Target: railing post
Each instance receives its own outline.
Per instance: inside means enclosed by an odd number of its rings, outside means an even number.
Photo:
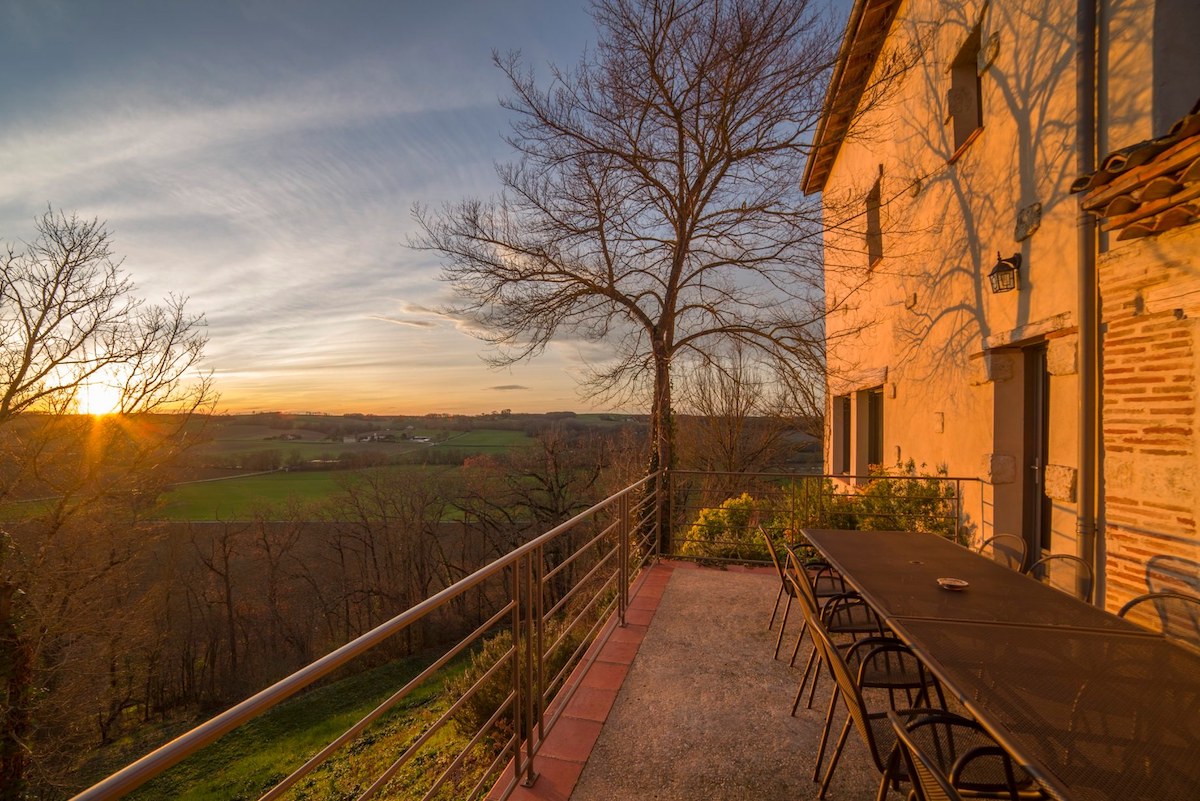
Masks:
[[[513,710],[514,730],[517,741],[514,757],[514,769],[524,786],[532,786],[537,778],[533,763],[533,741],[534,729],[530,694],[532,665],[530,648],[533,632],[525,622],[532,614],[531,594],[527,593],[532,555],[526,555],[513,561],[513,581],[512,585],[513,613],[512,633],[513,641]],[[522,764],[521,741],[524,736],[525,754]]]
[[[526,774],[522,784],[532,787],[538,776],[534,768],[534,732],[535,726],[534,707],[534,698],[533,651],[535,635],[535,627],[534,620],[536,613],[532,590],[533,562],[537,555],[537,549],[526,555],[523,586],[525,605],[525,646],[523,650],[523,657],[525,662],[524,679],[522,689],[527,726],[526,747]]]
[[[658,556],[662,558],[670,555],[670,539],[665,527],[670,514],[664,514],[664,507],[673,492],[674,474],[666,471],[660,471],[653,481],[654,490],[655,524],[657,535],[656,545]]]
[[[630,539],[631,535],[629,494],[619,497],[617,508],[618,523],[617,527],[618,547],[618,582],[620,586],[618,601],[618,622],[621,627],[626,626],[626,613],[629,602],[629,587]]]
[[[536,676],[533,712],[537,721],[539,741],[545,740],[544,718],[545,676],[545,613],[544,609],[545,599],[545,547],[539,547],[531,555],[533,569],[531,579],[531,590],[534,594],[533,601],[533,621],[536,631],[532,653],[533,657],[536,661]]]

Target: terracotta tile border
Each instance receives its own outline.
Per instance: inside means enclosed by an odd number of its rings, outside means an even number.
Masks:
[[[540,747],[534,761],[538,778],[532,787],[517,786],[509,798],[519,801],[569,801],[570,796],[615,701],[674,570],[681,563],[659,562],[650,568],[632,600],[626,615],[626,627],[617,627],[615,617],[605,626],[597,640],[585,654],[567,686],[578,685],[565,710]],[[499,790],[511,781],[513,767],[510,763],[489,795],[489,800],[499,798]],[[556,710],[560,702],[557,697],[549,706],[549,712]]]

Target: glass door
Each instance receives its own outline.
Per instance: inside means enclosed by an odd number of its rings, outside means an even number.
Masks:
[[[1045,492],[1045,470],[1049,447],[1049,424],[1050,390],[1046,363],[1047,349],[1043,343],[1023,350],[1025,373],[1024,423],[1023,516],[1023,528],[1031,556],[1027,561],[1032,562],[1050,551],[1051,515],[1051,502]]]

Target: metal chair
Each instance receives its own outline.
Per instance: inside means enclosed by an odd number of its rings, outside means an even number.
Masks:
[[[846,738],[852,726],[857,728],[876,767],[882,775],[877,801],[885,801],[889,784],[905,778],[901,773],[897,761],[890,757],[896,741],[887,716],[889,710],[871,712],[868,708],[860,687],[852,675],[848,665],[818,620],[809,627],[814,643],[834,677],[835,685],[814,765],[813,778],[815,782],[820,773],[836,704],[839,697],[844,701],[848,714],[836,744],[818,793],[818,799],[824,799],[845,745]],[[892,648],[906,650],[905,646],[894,640],[890,643]]]
[[[1093,575],[1091,567],[1082,558],[1065,554],[1052,554],[1037,560],[1025,570],[1025,574],[1045,584],[1061,589],[1068,587],[1073,589],[1066,590],[1081,600],[1090,603],[1093,583]]]
[[[818,582],[822,575],[811,577],[799,561],[794,552],[789,550],[787,554],[788,560],[785,576],[791,584],[794,592],[801,600],[805,617],[792,652],[790,664],[794,665],[802,639],[813,617],[821,618],[824,626],[832,633],[848,635],[856,639],[862,636],[887,636],[890,632],[870,608],[855,592],[844,592],[822,597],[817,594]],[[813,682],[809,694],[810,707],[822,667],[815,646],[808,658],[792,709],[793,716],[811,673]]]
[[[791,588],[784,576],[784,571],[779,559],[774,543],[771,538],[760,525],[757,530],[764,542],[780,581],[780,587],[775,600],[768,625],[768,629],[772,628],[781,601],[786,594],[787,598],[780,634],[776,644],[776,658],[778,655],[779,644],[782,640],[782,633],[786,625],[787,618],[792,600]]]
[[[1149,629],[1160,632],[1166,637],[1183,642],[1200,650],[1200,597],[1172,591],[1146,593],[1132,599],[1121,607],[1117,614]]]
[[[910,801],[961,801],[965,798],[978,799],[1020,799],[1036,788],[1030,778],[1014,764],[1012,758],[974,721],[946,711],[914,711],[904,718],[890,711],[888,717],[897,739],[897,752],[903,763],[904,772],[913,784]]]
[[[990,549],[992,558],[1009,568],[1019,572],[1023,569],[1026,558],[1027,548],[1025,540],[1017,535],[1009,534],[997,534],[981,542],[975,552],[987,556]]]

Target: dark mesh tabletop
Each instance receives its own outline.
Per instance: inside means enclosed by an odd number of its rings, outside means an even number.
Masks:
[[[908,617],[1106,629],[1128,632],[1142,632],[1134,625],[985,558],[939,536],[927,533],[824,530],[805,530],[806,537],[844,575],[847,581],[884,617]],[[944,590],[936,583],[939,576],[968,580],[969,586],[963,591]]]
[[[1168,801],[1200,798],[1200,656],[1161,638],[1092,631],[909,619],[894,621],[897,632],[979,721],[1058,796],[1075,800],[1109,799]]]
[[[817,531],[804,531],[810,541],[917,654],[955,697],[1057,798],[1078,800],[1167,801],[1200,800],[1200,654],[1019,574],[935,535],[906,532]],[[964,578],[970,587],[960,592],[944,590],[935,583],[938,577]]]

